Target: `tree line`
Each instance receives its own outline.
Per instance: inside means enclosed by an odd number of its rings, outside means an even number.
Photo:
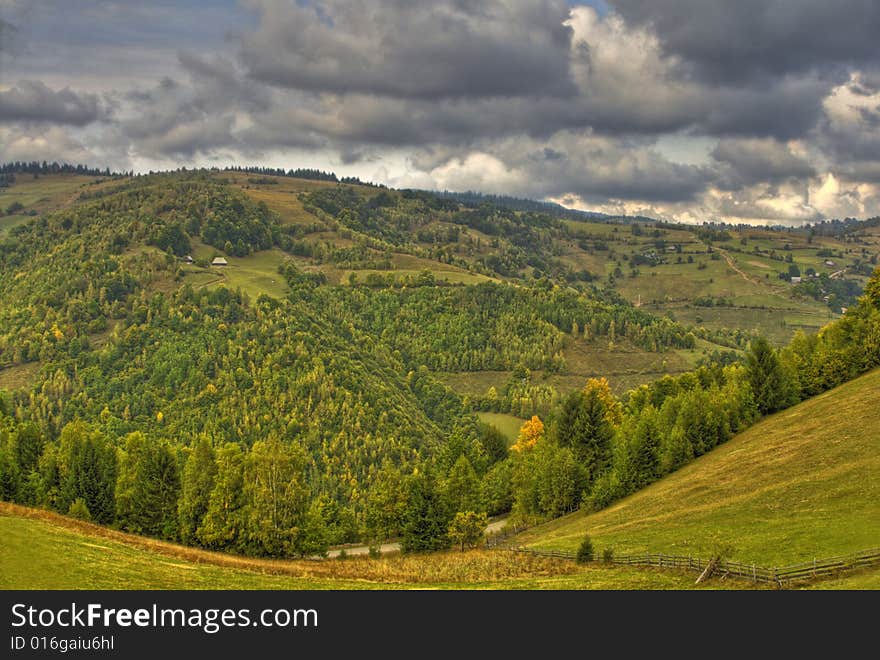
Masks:
[[[834,387],[880,365],[880,269],[874,273],[857,305],[813,336],[799,331],[787,346],[777,351],[762,337],[753,339],[742,362],[725,366],[715,363],[677,377],[667,376],[628,392],[622,402],[615,399],[604,379],[591,379],[582,390],[573,392],[548,414],[547,425],[537,416],[525,423],[508,459],[512,491],[512,509],[517,520],[533,521],[557,516],[581,506],[596,510],[644,487],[707,452],[760,419]]]

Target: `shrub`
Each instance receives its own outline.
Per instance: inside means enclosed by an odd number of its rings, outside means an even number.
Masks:
[[[614,551],[613,547],[607,547],[603,549],[602,555],[602,559],[603,563],[609,564],[613,563],[614,557]]]
[[[576,562],[580,564],[591,562],[594,558],[594,550],[591,538],[587,533],[579,546],[576,556]]]
[[[83,498],[76,498],[71,504],[68,510],[68,516],[81,520],[88,521],[92,520],[91,514]]]

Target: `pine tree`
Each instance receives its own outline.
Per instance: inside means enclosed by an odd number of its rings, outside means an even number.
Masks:
[[[752,341],[746,356],[745,364],[747,369],[749,383],[752,389],[758,409],[761,414],[768,414],[786,407],[798,399],[794,389],[794,384],[784,370],[776,353],[767,340],[761,336]]]
[[[586,472],[588,483],[592,483],[599,475],[607,469],[611,456],[611,441],[614,433],[614,429],[608,419],[608,409],[606,404],[595,390],[585,392],[577,420],[577,431],[572,448],[576,456]]]
[[[114,449],[109,445],[103,435],[93,430],[82,422],[74,422],[65,426],[59,439],[60,449],[59,493],[57,505],[59,510],[66,513],[74,501],[79,498],[83,499],[94,521],[104,524],[111,523],[115,516],[114,489],[116,477],[116,458]]]
[[[633,441],[631,445],[634,465],[638,481],[635,485],[634,491],[656,480],[659,476],[659,452],[662,436],[659,428],[658,411],[652,406],[647,406],[640,415],[635,430]]]
[[[150,442],[143,433],[135,432],[127,436],[124,449],[120,454],[119,476],[117,481],[116,500],[117,519],[121,526],[129,531],[173,540],[177,538],[178,526],[177,504],[180,487],[177,457],[167,442]]]

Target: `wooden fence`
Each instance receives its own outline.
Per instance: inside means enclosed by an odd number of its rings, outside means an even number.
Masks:
[[[760,583],[771,583],[780,586],[794,582],[831,577],[861,568],[880,564],[880,547],[841,556],[814,560],[782,567],[768,568],[756,565],[727,561],[718,561],[713,574],[741,578]],[[648,566],[681,569],[702,573],[708,567],[708,560],[692,557],[661,554],[612,556],[609,561],[615,564]],[[518,547],[508,549],[519,552],[526,552],[542,556],[574,560],[576,552],[572,551],[552,550],[540,550]]]
[[[485,542],[485,547],[490,548],[497,548],[503,545],[506,540],[524,531],[530,527],[529,525],[518,525],[508,524],[499,531],[486,535]]]

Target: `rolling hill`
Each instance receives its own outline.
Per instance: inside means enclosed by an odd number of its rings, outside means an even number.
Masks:
[[[756,586],[746,581],[712,579],[695,586],[693,573],[625,566],[577,565],[570,561],[499,551],[452,552],[427,555],[316,561],[257,560],[195,549],[131,535],[36,510],[0,503],[0,589],[346,589],[522,589],[609,590],[752,589]],[[880,589],[880,570],[863,572],[800,586],[809,589]]]
[[[731,558],[766,566],[783,565],[880,546],[880,408],[876,405],[880,384],[880,370],[876,370],[835,389],[769,417],[694,462],[637,493],[595,513],[578,512],[529,530],[518,537],[518,542],[533,548],[576,549],[585,533],[589,533],[598,548],[613,547],[616,553],[660,552],[708,557],[718,543],[732,546]]]
[[[558,455],[571,469],[557,494],[537,490],[529,515],[549,516],[572,510],[587,492],[610,501],[698,456],[759,416],[740,358],[754,336],[750,311],[776,319],[779,341],[796,326],[819,327],[839,306],[802,297],[788,281],[753,275],[741,261],[821,266],[825,254],[860,274],[876,253],[872,224],[842,238],[760,230],[728,230],[581,218],[542,207],[519,209],[407,190],[252,172],[203,170],[114,177],[22,177],[1,191],[26,218],[0,236],[0,498],[42,507],[165,540],[255,556],[308,556],[330,545],[405,536],[426,542],[421,550],[442,548],[455,512],[508,512],[526,489],[508,450],[523,420],[540,414],[552,432],[564,398],[595,377],[610,414],[596,437],[615,437],[615,457],[623,456],[626,432],[616,433],[613,409],[639,399],[637,415],[657,413],[665,434],[662,447],[647,448],[658,463],[626,482],[598,484],[594,477],[610,465],[605,455],[588,464],[589,451]],[[846,335],[871,337],[873,306],[864,305],[838,323],[832,341],[805,339],[785,357],[796,397],[813,395],[876,364],[869,345],[865,355],[846,349]],[[677,322],[672,307],[694,314],[693,324]],[[434,528],[418,527],[433,516]]]
[[[451,552],[428,555],[317,561],[262,560],[208,552],[115,531],[40,511],[0,503],[0,589],[451,589],[692,589],[693,575],[626,567],[610,569],[599,566],[583,567],[568,561],[500,551]],[[700,588],[715,589],[734,586],[750,589],[750,584],[711,581]]]

